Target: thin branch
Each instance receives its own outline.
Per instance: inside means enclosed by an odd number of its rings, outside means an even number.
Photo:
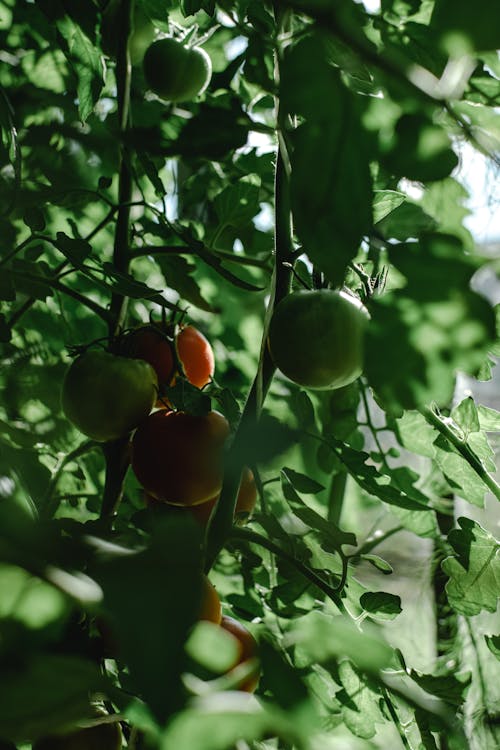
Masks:
[[[459,437],[448,425],[445,421],[430,408],[425,408],[421,412],[426,419],[440,434],[444,436],[462,457],[468,462],[471,467],[496,498],[500,501],[500,487],[493,477],[486,471],[482,463],[478,457],[466,442]]]
[[[41,517],[48,519],[52,518],[57,511],[62,496],[58,496],[54,497],[58,482],[66,466],[71,462],[99,447],[98,443],[89,439],[75,449],[62,457],[58,463],[53,473],[45,494],[39,506],[39,513]]]
[[[259,419],[264,400],[276,369],[269,352],[267,341],[269,324],[275,307],[290,291],[291,271],[295,251],[293,247],[290,196],[290,186],[285,164],[288,160],[288,154],[284,153],[284,141],[280,139],[276,162],[275,181],[275,264],[272,291],[264,322],[259,362],[256,374],[247,398],[232,446],[226,457],[224,481],[219,500],[207,527],[207,542],[206,569],[209,570],[230,534],[243,462],[243,445],[247,428]],[[279,131],[284,129],[286,114],[282,110],[279,97],[276,97],[276,119]],[[278,89],[282,50],[277,48],[275,58],[275,78]],[[278,11],[276,15],[280,32],[284,31],[288,22],[288,14]]]
[[[258,545],[266,549],[275,555],[285,560],[293,566],[306,578],[326,595],[337,607],[342,613],[346,613],[346,609],[340,596],[341,586],[337,587],[332,587],[312,570],[288,552],[272,541],[260,534],[251,530],[237,527],[233,527],[230,538],[233,543],[242,542],[250,542]]]

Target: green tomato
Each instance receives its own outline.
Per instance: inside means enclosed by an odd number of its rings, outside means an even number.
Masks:
[[[161,98],[170,101],[186,101],[194,98],[204,90],[210,81],[212,67],[210,58],[204,50],[197,47],[189,48],[173,38],[163,38],[154,42],[147,50],[144,56],[143,63],[144,77],[149,88]]]
[[[361,374],[363,365],[363,337],[368,315],[367,311],[358,299],[344,292],[323,289],[312,291],[298,291],[287,296],[277,305],[270,323],[268,343],[272,359],[278,368],[289,378],[297,384],[314,389],[333,389],[345,386],[352,382]]]
[[[150,364],[142,360],[123,357],[99,350],[89,350],[74,361],[66,373],[62,390],[62,407],[68,419],[84,434],[98,441],[110,441],[126,435],[138,425],[141,420],[149,414],[156,400],[158,389],[158,385],[156,373]]]
[[[83,729],[64,735],[48,737],[39,740],[32,745],[33,750],[121,750],[122,744],[122,734],[120,726],[118,722],[100,724],[93,727]]]

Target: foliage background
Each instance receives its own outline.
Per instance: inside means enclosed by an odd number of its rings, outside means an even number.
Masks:
[[[0,736],[10,749],[88,718],[88,695],[96,696],[121,717],[128,746],[169,748],[322,747],[493,748],[499,746],[498,501],[494,440],[500,424],[498,411],[475,402],[464,388],[489,379],[498,349],[494,307],[469,285],[486,266],[495,275],[499,262],[483,256],[465,226],[468,193],[456,177],[461,143],[466,142],[488,158],[497,176],[499,146],[500,40],[486,0],[384,0],[373,14],[354,2],[305,1],[301,2],[136,0],[136,6],[161,33],[195,33],[214,62],[209,89],[196,101],[173,106],[148,93],[138,61],[127,74],[126,42],[133,15],[130,2],[118,3],[114,42],[106,38],[106,2],[4,0],[0,5],[1,214],[0,219],[0,516]],[[236,436],[228,466],[249,463],[260,479],[259,509],[246,529],[229,529],[235,486],[231,470],[207,540],[187,522],[152,523],[136,481],[129,471],[122,501],[111,491],[119,447],[94,445],[73,429],[60,410],[60,387],[72,348],[114,334],[118,323],[131,326],[179,307],[211,338],[217,359],[216,381],[206,393],[230,421]],[[285,293],[293,285],[342,284],[365,299],[371,315],[364,377],[342,392],[308,393],[273,372],[263,340],[274,300]],[[203,631],[184,657],[184,645],[196,602],[196,583],[204,541],[224,610],[248,624],[261,643],[262,674],[257,701],[205,679],[212,654],[225,649],[217,634]],[[104,615],[113,622],[121,648],[119,659],[106,658],[95,618]],[[182,387],[174,396],[179,407],[207,408],[201,395]],[[269,389],[259,427],[250,417],[262,407],[261,383]]]

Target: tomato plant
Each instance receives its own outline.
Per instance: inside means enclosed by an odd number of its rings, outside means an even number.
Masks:
[[[219,491],[222,483],[222,462],[224,441],[228,434],[229,426],[223,415],[213,411],[204,416],[199,416],[164,409],[154,412],[140,424],[133,437],[131,449],[131,464],[136,477],[147,492],[160,500],[176,505],[196,505],[207,501]]]
[[[151,366],[143,361],[127,359],[99,350],[88,350],[71,364],[64,378],[62,389],[62,406],[67,417],[82,433],[98,441],[108,441],[124,436],[137,426],[142,419],[149,414],[156,400],[158,385],[156,374]]]
[[[363,366],[363,342],[367,319],[367,312],[358,299],[341,291],[315,290],[311,291],[297,291],[287,297],[276,307],[269,329],[269,347],[276,366],[292,380],[302,386],[321,389],[339,388],[350,384],[361,374]]]
[[[201,47],[185,47],[181,42],[171,38],[163,38],[154,42],[147,48],[143,61],[144,76],[147,84],[152,91],[163,99],[171,101],[183,101],[192,99],[204,91],[210,80],[212,67],[209,55]]]

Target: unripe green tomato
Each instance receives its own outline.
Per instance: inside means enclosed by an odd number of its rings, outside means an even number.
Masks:
[[[158,40],[151,44],[144,55],[143,64],[144,77],[149,88],[156,94],[163,99],[171,101],[187,101],[194,98],[206,88],[210,80],[212,69],[210,57],[203,49],[196,47],[189,48],[173,38],[167,37]]]
[[[62,390],[62,405],[65,415],[82,433],[98,441],[110,441],[126,435],[138,425],[141,420],[149,414],[156,400],[158,389],[157,376],[151,365],[144,361],[119,356],[100,350],[89,350],[75,360],[66,372]]]
[[[361,374],[363,366],[363,340],[368,314],[361,301],[346,292],[323,289],[294,292],[286,297],[277,305],[270,323],[268,343],[272,359],[278,368],[289,378],[297,384],[314,389],[334,389],[350,384]]]
[[[120,726],[118,722],[100,724],[95,726],[75,731],[68,734],[48,737],[42,739],[33,744],[32,749],[35,750],[121,750],[122,744],[122,734]]]

